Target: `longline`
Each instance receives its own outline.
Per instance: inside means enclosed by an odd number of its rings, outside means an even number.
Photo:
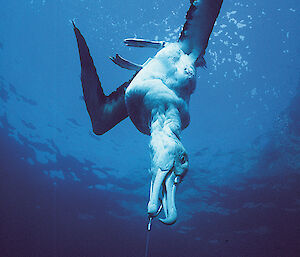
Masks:
[[[146,245],[145,252],[145,257],[148,257],[149,244],[150,236],[150,232],[148,229],[146,233],[147,233]]]

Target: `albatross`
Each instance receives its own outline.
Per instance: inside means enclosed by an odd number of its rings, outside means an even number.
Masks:
[[[181,133],[190,123],[189,106],[189,100],[196,87],[196,67],[206,67],[204,56],[208,41],[223,1],[219,0],[190,0],[190,7],[186,15],[186,21],[177,42],[154,41],[134,38],[125,39],[124,43],[131,47],[147,47],[159,49],[154,57],[149,59],[142,65],[129,61],[117,54],[110,59],[120,67],[135,71],[131,79],[120,86],[107,97],[104,93],[86,41],[73,21],[74,30],[78,45],[81,67],[81,79],[85,103],[91,120],[93,131],[96,135],[102,135],[111,129],[117,124],[129,116],[136,128],[142,133],[150,136],[151,168],[150,198],[147,207],[147,211],[150,221],[163,210],[165,217],[159,219],[162,223],[170,225],[175,223],[177,218],[177,212],[175,204],[175,196],[176,188],[188,171],[188,154],[181,141]]]

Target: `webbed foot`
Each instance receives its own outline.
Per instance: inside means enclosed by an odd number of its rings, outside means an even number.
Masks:
[[[129,61],[120,56],[121,55],[116,54],[116,56],[114,57],[109,57],[114,63],[123,68],[130,70],[138,71],[142,69],[142,66]]]

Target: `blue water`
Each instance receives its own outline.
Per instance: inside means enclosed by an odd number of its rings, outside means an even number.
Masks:
[[[142,63],[155,54],[153,49],[132,49],[123,45],[122,40],[129,37],[176,41],[180,33],[189,4],[188,0],[121,1],[54,0],[1,1],[0,16],[0,251],[0,257],[95,256],[111,257],[120,256],[145,256],[147,217],[146,211],[150,178],[148,171],[150,164],[148,149],[149,137],[138,132],[128,118],[103,136],[94,136],[82,96],[78,50],[70,21],[74,19],[87,41],[96,65],[105,93],[109,93],[133,75],[130,71],[122,70],[107,58],[117,53],[137,63]],[[190,170],[177,192],[178,222],[172,226],[165,226],[154,219],[151,230],[148,256],[181,257],[300,257],[300,47],[300,3],[294,0],[241,2],[228,0],[224,3],[210,39],[206,54],[207,69],[198,69],[197,89],[190,102],[191,124],[183,133],[183,142],[189,154]]]

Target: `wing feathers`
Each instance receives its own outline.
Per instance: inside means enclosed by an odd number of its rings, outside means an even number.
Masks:
[[[77,41],[79,52],[81,67],[81,79],[83,91],[84,98],[89,115],[92,123],[93,130],[95,134],[99,135],[103,134],[112,128],[117,124],[128,116],[128,115],[125,103],[125,91],[127,87],[130,83],[133,78],[129,81],[124,83],[115,91],[108,96],[104,94],[94,63],[89,51],[88,47],[84,38],[78,29],[73,22],[74,30]]]
[[[179,41],[183,43],[183,47],[184,51],[188,54],[194,51],[196,51],[199,56],[203,56],[208,43],[209,38],[211,33],[216,19],[219,13],[223,0],[191,0],[191,5],[186,15],[186,21],[180,36]]]

